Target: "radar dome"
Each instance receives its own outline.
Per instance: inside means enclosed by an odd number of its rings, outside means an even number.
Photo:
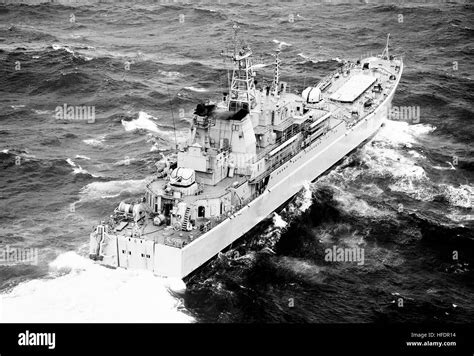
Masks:
[[[304,90],[303,89],[302,95],[303,99],[308,103],[316,103],[320,101],[321,99],[321,91],[319,88],[315,87],[309,87]]]
[[[174,169],[171,173],[170,177],[170,181],[171,185],[178,186],[187,187],[191,185],[195,182],[195,171],[192,169],[179,167]]]

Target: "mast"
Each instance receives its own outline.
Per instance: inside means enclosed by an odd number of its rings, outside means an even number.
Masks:
[[[275,54],[271,55],[275,57],[275,59],[274,78],[272,84],[271,91],[275,97],[278,95],[278,89],[280,77],[280,69],[281,61],[279,56],[281,51],[279,47],[275,50]]]
[[[176,153],[178,151],[178,147],[176,131],[176,127],[175,120],[173,112],[173,107],[172,105],[171,98],[168,84],[167,87],[167,89],[169,100],[170,111],[171,113],[173,123],[173,127],[175,143],[175,149]]]
[[[241,109],[245,109],[249,111],[256,105],[256,92],[254,79],[255,75],[252,65],[252,52],[248,45],[244,45],[239,51],[237,48],[237,34],[240,27],[234,24],[234,50],[232,54],[228,53],[221,53],[223,56],[231,58],[234,66],[229,91],[229,99],[227,103],[229,111],[238,111]]]

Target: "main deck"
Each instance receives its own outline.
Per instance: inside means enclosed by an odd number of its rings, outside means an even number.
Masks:
[[[116,235],[127,237],[137,237],[157,243],[181,248],[194,240],[228,217],[225,215],[218,217],[197,217],[195,225],[197,227],[189,231],[178,229],[166,224],[158,225],[154,224],[154,218],[158,215],[148,209],[143,217],[136,222],[130,217],[122,221],[114,226],[113,230]],[[239,186],[247,181],[247,177],[242,175],[237,175],[231,178],[227,177],[215,185],[206,185],[204,189],[195,195],[185,195],[181,198],[188,204],[192,204],[199,200],[205,199],[218,198],[230,193],[230,189],[234,188]],[[168,192],[166,188],[169,183],[167,180],[160,179],[151,181],[147,186],[147,189],[156,194],[160,194],[165,198],[174,199],[173,192]]]
[[[148,212],[145,217],[138,223],[131,222],[125,222],[124,227],[119,230],[115,230],[115,234],[118,236],[140,238],[154,242],[158,244],[162,244],[180,248],[194,240],[214,226],[219,222],[223,220],[204,218],[198,218],[196,223],[206,225],[208,226],[202,230],[198,229],[190,231],[175,230],[172,226],[164,225],[157,226],[153,224],[154,215]]]

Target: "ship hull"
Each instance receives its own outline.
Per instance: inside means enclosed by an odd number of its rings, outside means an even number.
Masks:
[[[240,238],[301,190],[305,184],[315,180],[327,171],[343,158],[374,136],[381,126],[388,113],[394,93],[398,85],[399,77],[392,90],[379,107],[355,125],[348,129],[343,121],[327,133],[319,140],[304,149],[271,173],[267,187],[264,192],[240,210],[204,234],[187,245],[181,248],[150,242],[144,244],[138,238],[123,238],[112,235],[107,236],[107,244],[102,246],[101,250],[106,252],[101,263],[108,265],[129,268],[141,268],[149,270],[160,276],[184,278],[211,259],[221,251]],[[128,251],[127,258],[125,262],[119,251]],[[143,259],[146,254],[149,259]]]
[[[242,209],[231,218],[227,219],[207,233],[183,248],[173,261],[168,260],[163,263],[158,262],[157,274],[185,277],[246,233],[301,190],[306,183],[314,181],[351,152],[375,135],[381,126],[385,117],[393,95],[393,93],[382,105],[368,117],[347,131],[344,124],[334,130],[332,134],[314,145],[310,146],[273,172],[270,178],[267,189],[258,197]],[[167,249],[174,249],[163,245]],[[333,141],[330,144],[324,141]]]

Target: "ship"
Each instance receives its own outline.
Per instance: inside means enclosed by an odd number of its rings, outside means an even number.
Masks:
[[[344,61],[340,67],[313,85],[307,87],[299,93],[290,91],[288,83],[280,79],[281,64],[280,47],[274,52],[273,77],[266,86],[256,87],[256,67],[250,45],[234,46],[233,50],[220,53],[232,62],[232,75],[227,91],[216,101],[209,100],[197,104],[186,142],[177,147],[174,155],[164,156],[158,161],[156,174],[147,181],[143,196],[137,201],[121,202],[110,217],[100,222],[90,234],[90,258],[110,267],[148,270],[159,276],[184,279],[211,260],[292,198],[309,182],[314,181],[359,147],[372,139],[387,118],[392,100],[403,71],[403,57],[389,54],[389,34],[382,54],[366,56],[355,61]]]

